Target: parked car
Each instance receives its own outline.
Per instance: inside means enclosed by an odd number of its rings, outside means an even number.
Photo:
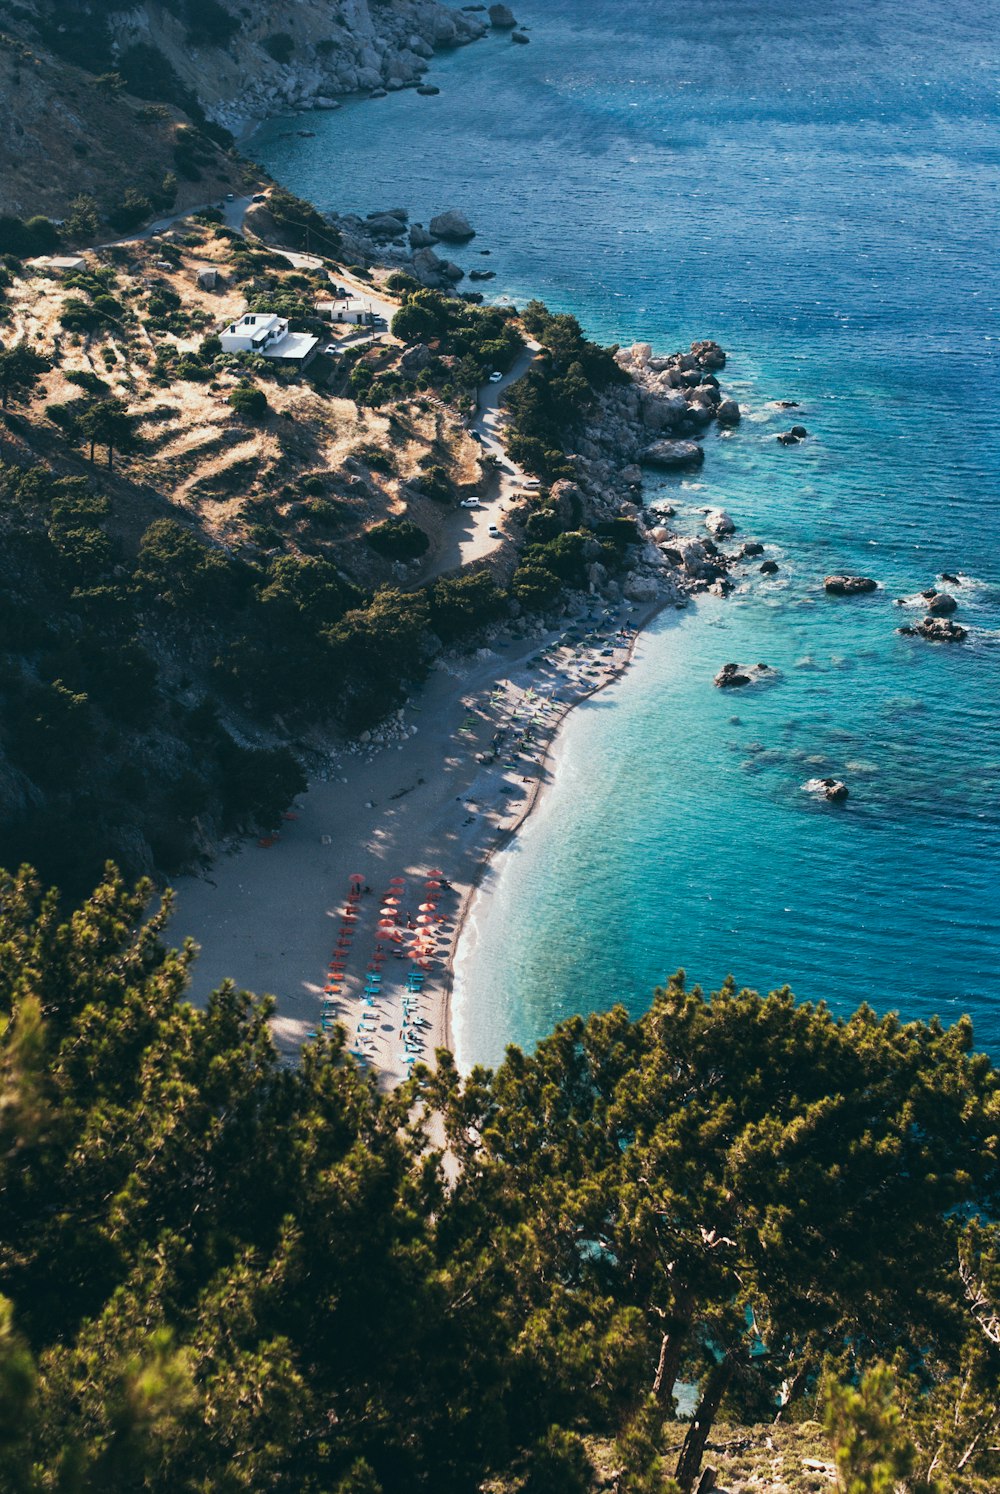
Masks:
[[[489,383],[498,383],[503,379],[503,374],[499,371],[493,371],[489,376]]]
[[[258,192],[252,196],[251,201],[257,203],[266,201],[266,193]]]
[[[461,501],[461,506],[464,508],[477,508],[482,506],[481,501],[477,498],[472,497]]]
[[[231,191],[226,194],[226,200],[230,202],[235,200],[235,194]]]
[[[489,535],[493,537],[500,537],[500,532],[498,528],[495,524],[489,524],[488,531]]]

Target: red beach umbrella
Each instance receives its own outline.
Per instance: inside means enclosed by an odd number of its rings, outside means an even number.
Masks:
[[[443,872],[440,869],[432,868],[428,870],[427,875],[433,877],[439,877],[443,876]]]
[[[437,906],[434,902],[429,901],[420,904],[418,909],[422,912],[431,912],[435,911]]]
[[[401,876],[397,876],[389,879],[390,885],[398,885],[400,886],[405,885],[405,878]]]
[[[349,878],[349,882],[364,884],[364,878],[363,874],[351,874]]]

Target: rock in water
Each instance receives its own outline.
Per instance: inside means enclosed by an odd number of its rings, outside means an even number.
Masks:
[[[779,569],[778,563],[770,559],[764,561],[760,567],[760,573],[766,575],[772,575],[777,573]]]
[[[720,402],[716,411],[716,419],[720,425],[734,426],[740,422],[741,414],[738,403],[734,399],[726,398]]]
[[[662,440],[653,443],[643,452],[642,460],[648,464],[668,469],[698,465],[704,461],[704,451],[698,443],[691,441],[680,441]]]
[[[927,609],[929,614],[939,617],[949,616],[957,610],[957,601],[949,593],[931,591],[923,593],[928,605]]]
[[[416,90],[418,95],[427,97],[439,95],[441,90],[438,86],[431,84],[422,84]]]
[[[497,29],[512,29],[517,25],[516,20],[512,12],[507,5],[500,3],[490,5],[488,13],[491,26]]]
[[[530,39],[526,34],[515,29],[511,34],[511,38],[512,42],[523,45],[529,44]]]
[[[968,636],[967,629],[946,617],[934,617],[927,614],[922,622],[913,626],[903,626],[896,631],[903,636],[919,636],[928,641],[942,641],[953,642],[964,641]]]
[[[734,534],[736,529],[735,523],[724,509],[709,510],[705,517],[704,523],[710,534],[716,538],[728,536]]]
[[[409,230],[409,242],[412,249],[430,248],[435,241],[433,235],[419,223],[414,223]]]
[[[824,581],[824,589],[829,595],[852,596],[867,593],[877,590],[878,584],[874,579],[867,577],[845,574],[827,576]]]
[[[432,218],[429,226],[431,234],[436,238],[454,242],[463,242],[473,237],[475,233],[466,216],[458,210],[451,209]]]
[[[735,663],[728,663],[723,665],[714,678],[713,683],[717,688],[732,688],[745,686],[751,684],[751,678],[749,674],[741,672],[739,665]]]
[[[807,781],[803,786],[804,790],[821,796],[829,802],[838,803],[844,802],[849,796],[849,789],[843,781],[830,778],[815,778]]]

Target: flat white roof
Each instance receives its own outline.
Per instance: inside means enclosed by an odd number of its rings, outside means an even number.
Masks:
[[[319,342],[318,337],[300,333],[289,333],[278,342],[271,346],[262,350],[264,356],[271,359],[282,360],[288,359],[297,361],[305,357]]]

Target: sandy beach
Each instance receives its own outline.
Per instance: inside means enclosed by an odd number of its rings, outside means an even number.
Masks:
[[[552,634],[507,642],[464,659],[440,660],[423,689],[407,704],[395,741],[344,748],[327,774],[315,778],[284,819],[278,835],[246,844],[218,861],[204,876],[179,879],[172,934],[195,939],[202,951],[194,969],[192,999],[201,1001],[224,980],[275,998],[274,1039],[289,1056],[339,1023],[347,1030],[349,1049],[388,1085],[398,1083],[416,1062],[432,1062],[436,1047],[451,1047],[450,1000],[454,954],[463,920],[490,859],[520,828],[549,778],[553,738],[571,708],[619,677],[627,667],[638,631],[660,608],[625,605],[615,608],[594,607]]]

